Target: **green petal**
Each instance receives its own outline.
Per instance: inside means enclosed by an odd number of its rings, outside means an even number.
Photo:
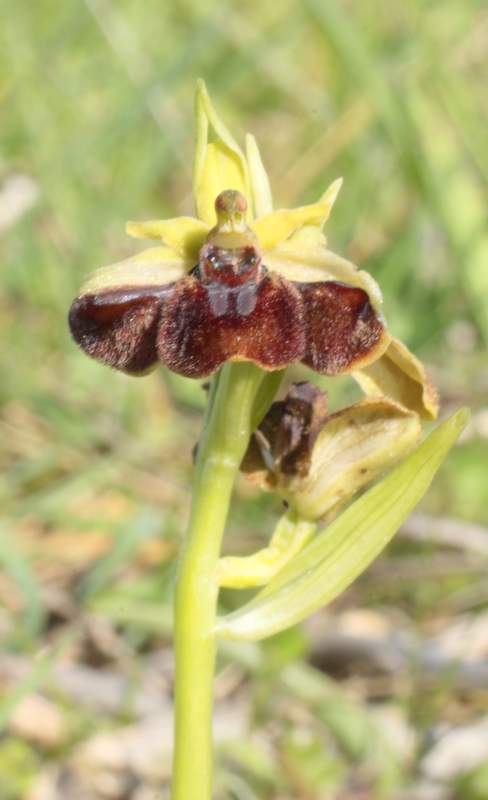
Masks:
[[[200,220],[190,217],[182,217],[172,219],[141,222],[129,221],[126,225],[126,233],[134,238],[159,240],[181,257],[196,259],[208,233],[210,227]]]
[[[217,195],[224,190],[233,189],[241,192],[251,201],[247,166],[245,158],[240,148],[214,109],[204,82],[200,80],[197,82],[196,105],[196,143],[193,178],[193,189],[195,205],[198,217],[210,226],[215,225],[217,220],[214,205]]]
[[[427,490],[437,470],[466,424],[470,413],[463,409],[436,428],[406,460],[378,484],[367,492],[321,533],[261,591],[241,609],[219,620],[215,629],[217,634],[225,638],[258,640],[275,634],[301,621],[340,594],[362,573],[384,548]]]

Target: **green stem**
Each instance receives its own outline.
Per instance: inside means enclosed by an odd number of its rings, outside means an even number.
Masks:
[[[172,800],[210,800],[212,791],[212,693],[215,657],[215,637],[213,631],[215,625],[218,590],[216,578],[216,569],[234,481],[249,440],[256,415],[255,404],[257,392],[262,406],[265,373],[250,363],[225,364],[218,378],[218,384],[211,396],[212,406],[208,411],[195,469],[190,524],[180,560],[175,597],[175,654],[176,660],[175,741]],[[269,377],[269,403],[275,389],[276,379]]]

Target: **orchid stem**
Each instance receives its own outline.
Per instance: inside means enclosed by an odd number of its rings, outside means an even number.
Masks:
[[[211,392],[202,439],[199,447],[193,485],[191,517],[185,543],[181,554],[175,591],[175,741],[173,771],[172,800],[210,800],[212,793],[213,750],[212,741],[212,715],[213,683],[216,648],[214,630],[216,619],[218,590],[216,570],[234,482],[257,417],[264,413],[271,402],[277,387],[277,376],[268,375],[250,363],[228,363],[223,367]],[[259,409],[255,406],[258,397]]]

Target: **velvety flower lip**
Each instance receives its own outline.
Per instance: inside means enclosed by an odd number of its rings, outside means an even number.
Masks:
[[[336,375],[370,363],[384,351],[389,340],[383,324],[364,289],[333,280],[308,283],[289,280],[279,274],[279,265],[272,271],[263,262],[256,235],[246,223],[247,202],[243,195],[235,190],[225,190],[215,200],[217,223],[208,233],[193,270],[178,279],[163,283],[161,274],[153,284],[148,270],[143,285],[102,285],[99,275],[97,293],[88,287],[72,305],[69,318],[73,338],[88,354],[112,366],[130,373],[143,373],[159,360],[170,369],[187,377],[201,378],[212,374],[227,360],[249,360],[267,370],[281,369],[299,360],[323,374]]]

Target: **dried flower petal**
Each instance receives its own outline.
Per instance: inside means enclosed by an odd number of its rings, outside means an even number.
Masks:
[[[421,433],[420,421],[416,414],[385,398],[375,400],[365,400],[330,416],[316,441],[309,473],[305,480],[299,483],[297,479],[292,480],[286,490],[287,496],[293,496],[293,506],[302,517],[316,519],[337,510],[360,490],[397,462],[404,458],[417,442]]]
[[[379,360],[358,372],[354,372],[353,376],[368,396],[387,395],[426,419],[436,419],[439,408],[438,394],[423,365],[409,350],[402,342],[393,338],[388,348]]]
[[[241,466],[242,471],[249,474],[269,471],[271,482],[274,474],[305,477],[309,473],[312,450],[318,435],[327,417],[327,396],[310,382],[294,383],[283,401],[274,402],[252,439]]]
[[[254,435],[242,465],[242,470],[263,488],[277,490],[300,517],[315,520],[336,511],[358,491],[399,460],[413,447],[420,435],[421,429],[418,415],[386,398],[365,400],[329,416],[325,414],[325,396],[310,384],[298,384],[293,387],[283,401],[275,402]],[[298,392],[299,405],[295,400]]]

